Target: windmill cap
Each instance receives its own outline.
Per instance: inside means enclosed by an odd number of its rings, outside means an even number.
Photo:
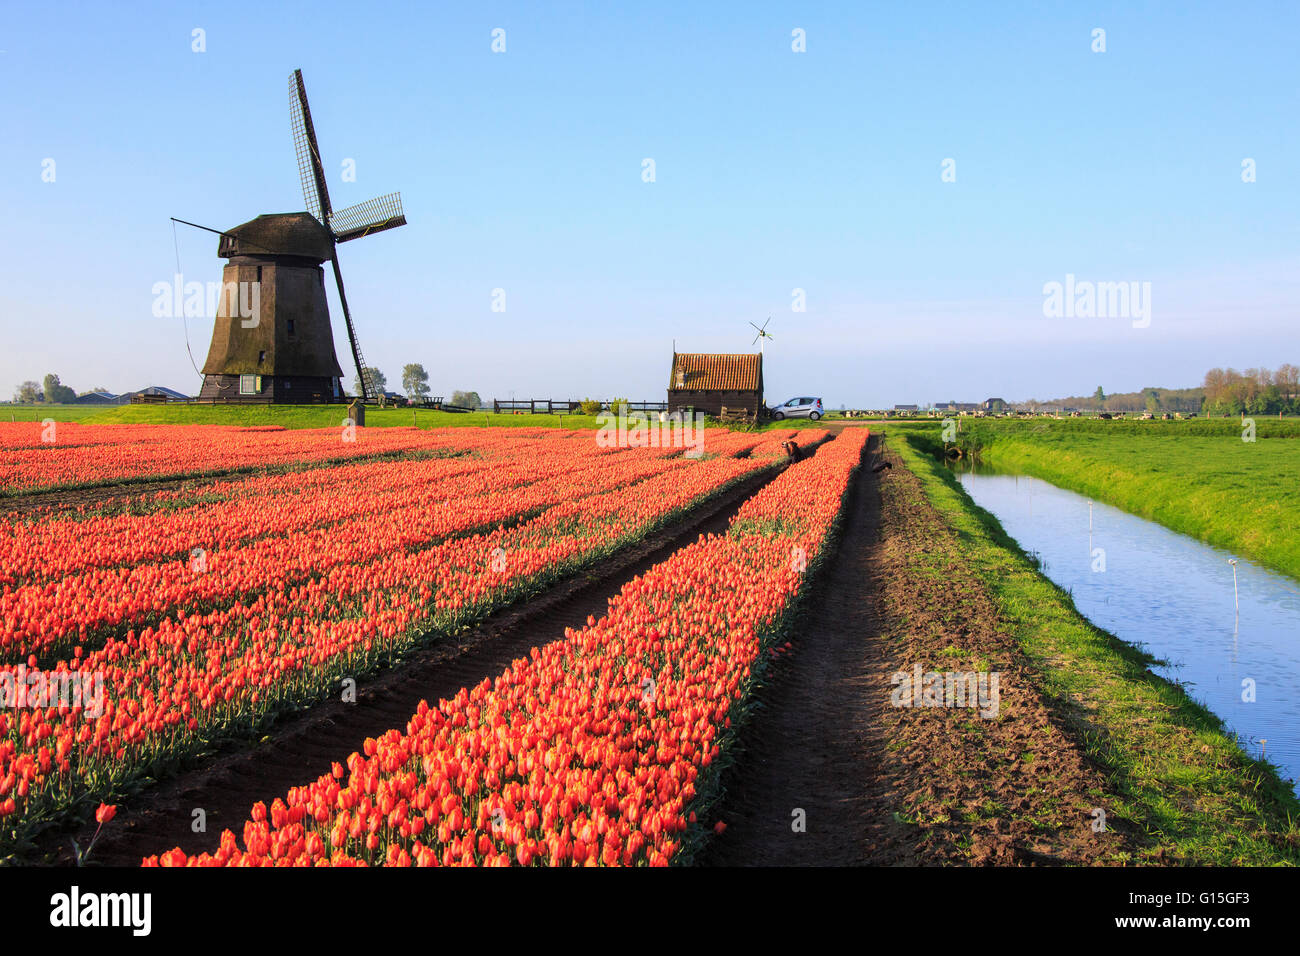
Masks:
[[[329,232],[317,219],[307,212],[281,214],[265,214],[231,229],[220,238],[218,256],[228,258],[244,255],[260,256],[273,255],[299,256],[321,262],[332,257],[332,238]]]

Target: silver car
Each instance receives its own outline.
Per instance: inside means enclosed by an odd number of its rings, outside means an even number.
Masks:
[[[778,421],[787,418],[807,417],[814,422],[823,416],[823,408],[822,399],[818,397],[798,397],[778,406],[772,407],[770,411],[773,419]]]

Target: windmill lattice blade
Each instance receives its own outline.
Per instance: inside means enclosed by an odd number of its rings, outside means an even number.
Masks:
[[[748,323],[757,330],[762,331],[759,326],[754,323],[751,321]]]
[[[759,341],[760,336],[756,335],[754,339],[751,343],[751,346]]]
[[[400,193],[393,193],[345,208],[331,215],[328,224],[338,243],[404,225],[407,221],[402,210]]]
[[[313,125],[300,70],[295,70],[289,79],[291,126],[304,196],[308,211],[324,225],[332,211]]]

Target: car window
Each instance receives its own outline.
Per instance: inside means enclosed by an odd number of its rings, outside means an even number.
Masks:
[[[799,404],[799,399],[792,399],[786,403],[786,407],[791,407],[795,406]]]

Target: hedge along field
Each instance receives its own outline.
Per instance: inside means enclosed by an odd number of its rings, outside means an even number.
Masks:
[[[1300,422],[1257,419],[1254,441],[1243,441],[1243,427],[1237,419],[1194,422],[1023,422],[963,423],[959,444],[993,467],[1027,474],[1108,503],[1300,579]],[[938,437],[937,428],[926,428],[923,434]]]

